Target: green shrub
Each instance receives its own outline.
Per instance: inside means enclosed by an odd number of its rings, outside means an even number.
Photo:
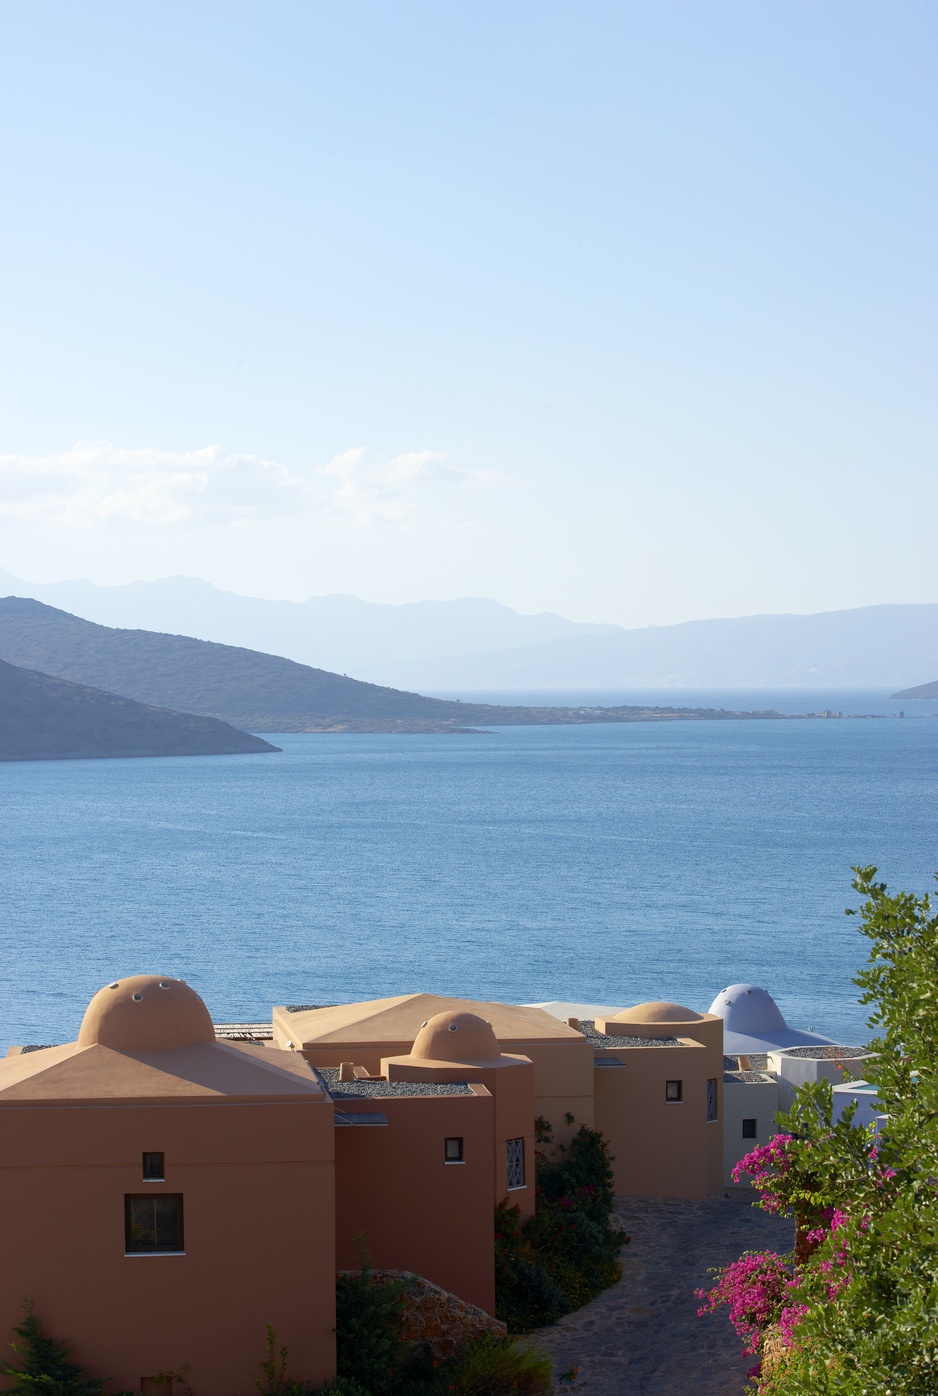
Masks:
[[[487,1334],[465,1346],[460,1352],[446,1363],[443,1372],[443,1389],[457,1396],[539,1396],[552,1390],[552,1364],[550,1358],[530,1348],[520,1346],[511,1339]]]
[[[618,1250],[629,1240],[611,1221],[614,1197],[611,1161],[606,1140],[600,1132],[582,1125],[570,1144],[551,1155],[538,1151],[536,1162],[536,1212],[522,1225],[518,1208],[500,1204],[495,1223],[496,1279],[496,1313],[514,1333],[553,1323],[564,1314],[583,1305],[621,1278]],[[537,1136],[540,1144],[550,1144],[552,1137],[549,1123],[539,1118]]]
[[[363,1254],[361,1272],[337,1276],[336,1306],[337,1373],[341,1379],[353,1381],[376,1396],[392,1396],[406,1377],[406,1368],[412,1345],[406,1344],[402,1335],[402,1321],[406,1303],[406,1284],[401,1280],[375,1283],[372,1278],[369,1256]]]
[[[24,1306],[24,1319],[13,1330],[21,1341],[12,1345],[14,1351],[23,1355],[21,1367],[14,1367],[6,1363],[0,1364],[0,1374],[13,1379],[13,1385],[6,1389],[10,1396],[100,1396],[105,1379],[86,1377],[82,1367],[68,1360],[69,1346],[48,1336],[34,1313],[32,1304],[28,1301]]]

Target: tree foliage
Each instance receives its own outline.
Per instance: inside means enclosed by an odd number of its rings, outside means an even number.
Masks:
[[[612,1222],[613,1175],[607,1142],[601,1132],[582,1125],[567,1147],[560,1147],[552,1154],[538,1151],[535,1177],[536,1213],[522,1224],[518,1208],[502,1203],[496,1211],[496,1313],[514,1333],[549,1324],[589,1301],[622,1276],[617,1253],[628,1239]],[[550,1126],[540,1120],[539,1143],[551,1143]]]
[[[875,1088],[882,1114],[876,1126],[856,1127],[852,1107],[835,1123],[831,1086],[825,1082],[800,1087],[789,1115],[777,1117],[785,1139],[783,1162],[762,1188],[809,1227],[817,1250],[791,1275],[783,1301],[788,1318],[782,1346],[764,1366],[756,1388],[766,1396],[933,1396],[938,1389],[938,930],[929,896],[890,895],[872,867],[857,868],[853,887],[864,897],[859,928],[869,941],[869,964],[854,980],[861,989],[860,1003],[871,1007],[869,1025],[878,1032],[869,1045],[875,1057],[863,1063],[867,1079]]]
[[[25,1302],[23,1319],[13,1330],[20,1341],[12,1344],[13,1350],[22,1356],[21,1366],[0,1363],[0,1375],[11,1378],[13,1383],[7,1390],[10,1396],[99,1396],[105,1383],[103,1379],[86,1377],[83,1367],[69,1360],[70,1346],[64,1342],[52,1338],[47,1334],[33,1310],[32,1302]]]

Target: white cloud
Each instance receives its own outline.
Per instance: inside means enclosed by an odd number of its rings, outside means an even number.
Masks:
[[[77,528],[120,526],[168,527],[214,523],[262,522],[309,516],[331,516],[360,527],[380,521],[405,525],[425,511],[431,487],[479,485],[500,479],[495,472],[460,469],[436,451],[407,452],[391,458],[369,457],[362,446],[345,451],[326,464],[297,471],[269,459],[228,451],[217,445],[186,452],[120,447],[103,441],[79,443],[64,453],[46,456],[0,455],[0,478],[3,488],[0,516]]]

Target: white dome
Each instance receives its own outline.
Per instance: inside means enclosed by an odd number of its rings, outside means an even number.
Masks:
[[[716,996],[709,1011],[724,1019],[724,1050],[730,1054],[768,1051],[777,1048],[814,1044],[823,1045],[831,1043],[832,1039],[810,1032],[790,1028],[771,995],[764,989],[753,984],[737,983],[727,987]]]

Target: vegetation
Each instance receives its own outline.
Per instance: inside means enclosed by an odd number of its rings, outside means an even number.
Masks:
[[[502,1202],[496,1212],[496,1313],[514,1333],[550,1324],[590,1300],[621,1277],[618,1251],[629,1238],[612,1224],[613,1178],[608,1145],[601,1132],[582,1126],[567,1148],[559,1145],[551,1155],[541,1148],[536,1158],[536,1214],[522,1224],[519,1209]],[[538,1142],[543,1146],[552,1143],[551,1125],[539,1119]]]
[[[407,1284],[402,1280],[373,1281],[368,1255],[362,1251],[361,1271],[337,1277],[337,1380],[328,1390],[329,1396],[540,1396],[551,1390],[552,1363],[544,1355],[518,1345],[514,1340],[488,1334],[467,1343],[449,1359],[435,1359],[428,1347],[404,1340],[403,1319],[406,1306]]]
[[[786,1271],[782,1284],[772,1275],[745,1318],[763,1360],[755,1374],[755,1391],[771,1396],[932,1396],[938,1389],[938,1043],[938,921],[928,896],[890,895],[872,867],[855,869],[854,887],[863,897],[861,930],[870,942],[869,964],[856,978],[863,1004],[872,1005],[870,1027],[880,1032],[870,1045],[876,1059],[863,1063],[884,1115],[879,1128],[853,1126],[853,1108],[834,1123],[832,1091],[827,1082],[800,1088],[788,1116],[778,1116],[780,1131],[771,1154],[761,1149],[742,1162],[760,1191],[760,1205],[795,1217],[806,1244],[796,1256],[774,1258]],[[724,1271],[709,1299],[711,1308],[727,1302],[739,1330],[742,1261]]]
[[[87,1377],[82,1367],[69,1360],[70,1345],[48,1336],[34,1313],[32,1304],[28,1302],[24,1305],[24,1320],[13,1329],[20,1341],[12,1344],[13,1350],[23,1356],[19,1367],[4,1363],[0,1364],[0,1375],[12,1379],[12,1385],[6,1389],[10,1396],[100,1396],[105,1379]]]

